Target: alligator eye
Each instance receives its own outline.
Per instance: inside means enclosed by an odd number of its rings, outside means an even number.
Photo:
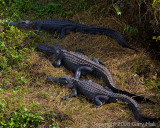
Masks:
[[[22,22],[22,24],[26,24],[26,22]]]
[[[20,25],[25,25],[25,22],[21,22]]]
[[[57,48],[56,53],[59,54],[60,52],[59,48],[58,50]]]
[[[62,80],[61,83],[64,84],[68,84],[68,81],[64,80]]]
[[[68,84],[68,81],[67,80],[62,78],[60,81],[60,83],[64,84]]]
[[[64,84],[68,84],[68,81],[64,80],[66,81],[63,81]]]

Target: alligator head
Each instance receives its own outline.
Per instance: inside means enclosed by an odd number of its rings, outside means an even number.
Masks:
[[[63,76],[59,78],[55,77],[48,77],[47,80],[50,81],[54,82],[58,82],[62,85],[68,88],[73,88],[73,77],[67,76]]]
[[[32,22],[28,20],[23,20],[19,22],[10,22],[6,23],[10,26],[14,26],[21,27],[25,26],[23,27],[32,27]]]
[[[56,44],[55,44],[50,46],[44,45],[39,45],[37,46],[38,50],[40,50],[53,54],[55,58],[58,58],[59,54],[60,56],[61,50],[64,50],[64,48]]]

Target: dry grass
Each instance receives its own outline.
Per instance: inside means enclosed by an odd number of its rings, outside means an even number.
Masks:
[[[87,101],[83,96],[78,96],[75,98],[68,99],[67,101],[62,101],[61,97],[71,92],[71,90],[65,89],[54,83],[46,82],[46,78],[49,76],[55,76],[59,77],[65,75],[73,76],[73,73],[64,68],[63,66],[59,68],[54,68],[50,63],[48,58],[43,54],[39,52],[31,53],[31,56],[29,60],[32,64],[30,68],[30,74],[32,75],[32,79],[30,81],[31,86],[28,93],[24,97],[24,102],[27,104],[39,103],[39,110],[56,112],[58,111],[67,117],[60,120],[57,119],[59,126],[63,127],[68,126],[84,128],[85,127],[96,127],[94,123],[117,122],[135,122],[132,112],[128,109],[126,105],[116,104],[115,103],[104,105],[98,108],[89,108],[94,103]],[[61,45],[69,50],[74,50],[81,49],[91,58],[96,57],[104,62],[106,66],[111,72],[115,78],[119,86],[119,88],[136,94],[142,95],[147,98],[149,98],[159,103],[160,99],[158,94],[149,91],[149,87],[144,86],[144,79],[151,78],[152,80],[154,69],[155,69],[154,64],[147,54],[141,48],[135,47],[140,52],[136,53],[131,50],[125,49],[120,47],[115,40],[105,36],[99,35],[87,35],[79,33],[71,33],[61,40],[53,39],[51,34],[42,34],[46,39],[44,43],[48,45],[56,43]],[[146,104],[140,104],[142,114],[152,117],[158,117],[160,114],[159,104],[152,105]],[[150,70],[147,77],[143,74],[140,76],[135,76],[133,75],[136,69],[136,62],[141,60],[143,64],[149,66]],[[82,77],[82,79],[91,79],[97,82],[99,81],[92,77],[88,76],[86,77]]]
[[[104,105],[98,108],[89,108],[94,103],[87,101],[85,97],[80,96],[74,97],[76,98],[71,98],[65,101],[61,100],[61,97],[70,93],[72,91],[63,88],[58,84],[47,82],[46,79],[49,76],[55,76],[59,77],[65,75],[73,76],[73,73],[69,71],[62,66],[58,68],[53,67],[46,56],[42,53],[37,51],[31,54],[29,59],[27,61],[32,62],[28,68],[31,78],[28,84],[27,90],[23,96],[22,94],[18,97],[21,97],[24,105],[38,104],[38,111],[46,111],[50,113],[56,113],[57,115],[56,121],[57,121],[59,126],[64,127],[70,126],[74,128],[87,128],[96,127],[95,123],[126,122],[136,122],[131,111],[129,110],[127,106],[119,103],[113,103]],[[79,33],[71,33],[61,40],[54,39],[52,34],[46,34],[42,33],[39,35],[44,37],[46,41],[36,42],[40,44],[42,43],[47,45],[54,44],[58,44],[70,50],[76,51],[74,50],[82,49],[86,55],[90,57],[90,58],[95,57],[104,62],[106,66],[110,71],[113,75],[118,84],[120,89],[125,90],[132,93],[141,95],[154,101],[160,104],[160,96],[155,92],[150,91],[150,87],[144,86],[144,79],[152,79],[156,76],[152,74],[158,71],[158,70],[155,64],[144,50],[136,45],[137,46],[132,46],[140,52],[136,53],[132,50],[121,48],[115,40],[109,37],[101,35],[87,35]],[[122,32],[124,27],[113,17],[102,17],[94,18],[91,13],[93,11],[89,11],[81,15],[77,15],[73,17],[73,20],[81,23],[88,24],[106,26],[113,28]],[[140,104],[141,112],[145,115],[151,117],[159,117],[160,111],[159,104],[151,105],[146,103]],[[145,74],[134,76],[135,71],[138,69],[140,64],[146,65],[150,70],[149,72],[145,72]],[[86,76],[81,79],[91,79],[96,82],[100,82],[100,81],[90,76]],[[44,127],[47,125],[44,123],[38,127]],[[132,44],[138,44],[138,42],[129,42]],[[10,95],[6,93],[6,99]]]
[[[66,126],[79,127],[83,128],[84,127],[91,127],[94,123],[117,122],[125,121],[126,122],[134,122],[136,121],[133,116],[133,115],[129,109],[124,105],[116,104],[115,103],[104,105],[96,109],[96,108],[91,109],[90,107],[93,103],[88,102],[84,97],[78,96],[75,98],[68,99],[67,101],[63,101],[62,102],[61,97],[71,92],[70,90],[62,88],[58,84],[47,82],[45,82],[46,76],[74,75],[63,68],[65,67],[56,68],[52,67],[52,66],[48,61],[47,59],[42,56],[41,57],[41,53],[37,53],[32,55],[29,61],[33,61],[34,69],[31,74],[33,74],[33,78],[38,77],[36,81],[31,81],[30,85],[32,85],[29,89],[30,91],[23,97],[24,103],[29,104],[38,103],[39,105],[39,111],[50,111],[55,112],[59,111],[65,115],[65,118],[61,120],[57,120],[58,124],[62,127]],[[129,70],[118,70],[119,65],[123,64],[123,63],[127,64],[128,59],[126,58],[127,61],[122,61],[120,58],[116,57],[118,58],[113,60],[115,62],[111,62],[111,58],[110,60],[109,58],[107,62],[105,62],[113,74],[114,74],[115,78],[119,84],[119,88],[133,92],[137,94],[141,94],[147,97],[152,99],[153,96],[149,96],[148,94],[152,93],[143,85],[138,81],[136,79],[130,80],[131,79],[130,77],[124,78],[126,73],[127,74],[133,77],[131,72],[128,68],[130,67],[124,68]],[[157,104],[155,105],[141,104],[141,112],[145,115],[154,117],[158,117],[159,113],[159,105]],[[39,72],[46,75],[42,76],[37,76],[37,72]],[[39,64],[35,65],[34,62],[39,62]],[[127,84],[124,84],[126,80],[129,81]],[[133,55],[134,60],[137,55]],[[122,62],[120,63],[117,59],[118,59]],[[119,62],[117,64],[116,66],[116,62]],[[136,84],[134,86],[134,83],[138,83]]]

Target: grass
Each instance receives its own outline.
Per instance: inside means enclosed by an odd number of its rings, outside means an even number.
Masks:
[[[157,64],[158,62],[153,61],[144,49],[135,44],[139,44],[141,40],[127,40],[127,43],[131,43],[140,52],[136,53],[127,49],[121,48],[113,38],[100,35],[87,35],[79,33],[71,33],[62,39],[54,39],[52,34],[42,32],[40,35],[36,36],[32,39],[28,39],[26,38],[31,32],[24,29],[19,29],[15,27],[8,27],[5,22],[7,20],[16,21],[25,17],[29,19],[40,19],[56,17],[61,18],[69,18],[70,20],[77,21],[81,23],[94,25],[107,26],[123,32],[123,28],[125,23],[121,23],[117,17],[108,15],[102,11],[103,15],[98,10],[104,6],[100,3],[90,4],[83,0],[77,3],[77,2],[70,0],[60,1],[57,3],[39,1],[32,4],[35,1],[25,1],[19,0],[18,3],[13,4],[14,1],[4,3],[8,11],[4,11],[1,7],[0,34],[0,127],[26,127],[24,126],[33,127],[64,127],[68,128],[85,127],[95,127],[94,123],[127,122],[135,122],[132,112],[124,104],[118,103],[113,103],[104,105],[96,109],[96,108],[91,109],[90,107],[93,103],[88,101],[84,96],[78,96],[64,101],[60,100],[62,96],[69,94],[71,90],[63,88],[58,84],[46,81],[47,76],[55,76],[59,77],[65,75],[73,76],[73,73],[69,71],[62,66],[59,68],[54,68],[49,61],[53,57],[47,57],[42,53],[37,51],[36,48],[37,44],[44,44],[48,45],[53,44],[58,44],[70,50],[82,49],[90,58],[95,57],[103,61],[108,69],[110,70],[117,82],[117,83],[121,89],[137,94],[142,95],[156,102],[158,104],[153,105],[142,103],[141,102],[140,107],[142,114],[153,117],[158,117],[160,113],[159,105],[160,101],[159,92],[160,73]],[[98,80],[90,76],[86,76],[81,79],[90,79],[103,85],[105,84],[100,80]],[[70,4],[63,6],[66,2],[70,2]],[[56,6],[60,6],[58,11],[56,10]],[[18,5],[18,9],[14,9]],[[33,15],[32,11],[35,12]]]

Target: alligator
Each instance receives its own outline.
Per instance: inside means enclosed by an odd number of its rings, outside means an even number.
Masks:
[[[95,103],[95,105],[90,106],[93,107],[97,107],[101,105],[102,105],[103,102],[111,103],[114,102],[114,104],[117,100],[121,100],[122,102],[126,102],[131,110],[132,110],[134,116],[136,120],[143,123],[148,122],[157,122],[160,118],[154,118],[146,117],[140,114],[139,104],[136,101],[129,97],[125,95],[112,92],[109,88],[105,88],[102,86],[96,83],[91,81],[92,80],[81,80],[68,76],[63,76],[59,78],[55,77],[48,77],[47,80],[50,81],[54,82],[58,82],[62,85],[68,88],[73,90],[74,91],[70,94],[63,97],[62,99],[66,100],[68,98],[74,97],[78,95],[76,94],[80,94],[86,96],[89,100],[93,100]]]
[[[154,102],[141,96],[138,96],[134,94],[129,93],[129,92],[118,89],[116,82],[112,75],[109,71],[102,63],[102,62],[95,58],[91,59],[85,55],[79,52],[68,51],[64,48],[59,45],[55,44],[50,46],[43,45],[39,45],[37,46],[38,50],[45,51],[48,53],[54,54],[53,55],[53,57],[57,59],[57,62],[52,62],[52,65],[55,67],[60,67],[61,64],[70,70],[75,73],[75,75],[74,77],[78,79],[80,78],[81,74],[84,75],[90,74],[98,78],[102,79],[111,90],[116,93],[120,93],[125,94],[133,98],[138,101],[144,101],[149,102],[154,104]]]
[[[25,20],[23,20],[19,22],[9,22],[7,23],[9,26],[26,27],[32,28],[36,30],[35,33],[36,34],[38,34],[40,30],[47,31],[56,32],[60,33],[60,37],[59,35],[58,38],[62,38],[68,33],[72,31],[73,32],[80,32],[86,34],[100,34],[107,35],[117,40],[118,44],[123,47],[126,48],[128,48],[137,51],[137,50],[129,46],[125,43],[125,41],[120,32],[114,30],[106,27],[92,26],[90,26],[78,23],[68,20],[48,19],[50,20],[33,21]],[[29,38],[33,37],[30,34]]]

